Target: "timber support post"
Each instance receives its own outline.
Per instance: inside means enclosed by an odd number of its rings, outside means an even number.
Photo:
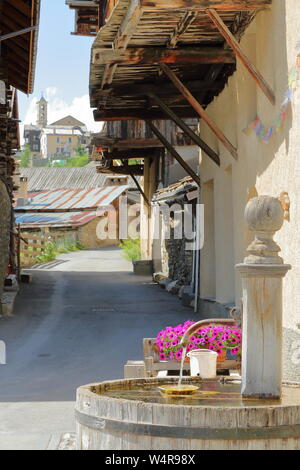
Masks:
[[[261,74],[257,69],[255,65],[253,64],[242,50],[237,40],[223,21],[215,9],[209,8],[205,10],[212,21],[227,43],[235,53],[238,58],[239,58],[263,92],[270,102],[274,105],[276,104],[276,100],[274,92]]]
[[[165,64],[161,64],[161,68],[181,93],[195,110],[216,136],[236,160],[237,158],[237,149],[234,147],[221,130],[209,116],[200,103],[196,99],[188,89],[181,81],[171,69]]]
[[[147,122],[147,123],[152,131],[163,144],[168,152],[172,155],[191,177],[196,183],[199,187],[201,186],[201,182],[199,177],[185,161],[174,148],[171,144],[161,133],[155,125],[150,121]]]
[[[219,167],[220,165],[220,159],[217,153],[212,149],[181,119],[155,94],[148,94],[149,98],[154,100],[154,101],[165,113],[168,117],[172,120],[190,137],[192,141],[202,149]]]

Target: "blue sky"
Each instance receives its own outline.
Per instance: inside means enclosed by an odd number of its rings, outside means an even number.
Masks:
[[[34,94],[28,97],[20,92],[19,96],[20,118],[26,123],[34,123],[36,118],[36,99],[40,98],[42,91],[49,102],[49,123],[59,118],[71,113],[81,120],[85,120],[89,128],[92,126],[92,116],[88,100],[89,66],[91,47],[94,38],[75,36],[70,34],[74,29],[74,12],[65,4],[65,0],[41,0],[41,14]],[[94,124],[94,129],[101,126]]]

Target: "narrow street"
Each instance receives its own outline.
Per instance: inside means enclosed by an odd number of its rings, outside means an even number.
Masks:
[[[34,279],[31,284],[22,286],[13,318],[1,318],[0,323],[0,338],[7,343],[7,366],[0,366],[1,383],[0,388],[0,449],[56,449],[63,433],[75,432],[74,409],[75,391],[78,386],[96,381],[123,378],[123,364],[129,359],[142,359],[142,337],[154,337],[161,328],[170,325],[175,325],[194,316],[192,310],[182,307],[178,299],[160,289],[149,278],[133,276],[131,263],[124,260],[119,249],[105,249],[97,251],[82,251],[61,255],[57,261],[31,270]]]

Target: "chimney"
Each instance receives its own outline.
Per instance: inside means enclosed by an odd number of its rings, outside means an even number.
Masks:
[[[20,177],[20,178],[19,197],[17,201],[17,207],[21,207],[28,204],[28,178],[26,177]]]

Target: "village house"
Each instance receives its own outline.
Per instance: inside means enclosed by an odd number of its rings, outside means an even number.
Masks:
[[[284,280],[284,299],[283,303],[285,356],[285,377],[295,380],[299,377],[299,365],[290,363],[299,328],[299,231],[296,226],[299,219],[299,202],[296,195],[299,190],[298,126],[297,119],[299,76],[299,19],[295,12],[298,6],[296,1],[271,0],[230,2],[220,6],[218,2],[157,1],[153,2],[121,0],[117,2],[103,2],[109,10],[104,27],[100,27],[92,49],[90,87],[91,103],[96,121],[121,121],[144,120],[154,136],[182,166],[200,190],[200,201],[205,207],[204,235],[205,243],[201,252],[198,284],[200,316],[204,318],[216,311],[228,315],[227,305],[239,305],[242,293],[240,276],[234,266],[243,260],[247,248],[253,236],[244,225],[244,209],[248,201],[257,195],[279,196],[285,209],[286,222],[284,228],[277,237],[285,262],[293,264],[293,269]],[[178,153],[166,135],[159,130],[158,120],[171,119],[200,148],[197,173]],[[135,170],[144,172],[144,193],[150,203],[158,185],[148,167],[152,151],[143,153],[144,168]],[[108,143],[104,153],[109,169],[121,149]],[[133,141],[124,153],[123,172],[131,170],[125,161],[138,155]],[[184,121],[187,117],[200,119],[199,131],[195,132]],[[148,236],[148,245],[143,254],[153,259],[151,232],[146,230],[144,237]]]
[[[40,9],[40,0],[17,0],[13,2],[5,1],[0,2],[0,41],[1,45],[0,60],[0,188],[0,296],[3,289],[3,282],[9,271],[14,273],[16,268],[15,257],[15,236],[13,235],[14,225],[12,208],[14,187],[13,177],[15,170],[15,163],[14,156],[20,146],[19,133],[19,124],[17,90],[27,94],[33,93]]]
[[[54,239],[63,235],[66,243],[73,244],[79,243],[82,247],[92,249],[120,244],[119,229],[119,204],[121,196],[126,196],[129,205],[135,204],[136,200],[134,186],[127,176],[117,177],[113,175],[101,175],[96,173],[94,164],[86,167],[70,168],[35,168],[21,169],[20,186],[19,193],[15,195],[17,201],[14,209],[16,226],[19,226],[22,234],[47,234]],[[101,231],[108,223],[113,229],[112,237],[102,238]]]
[[[48,125],[48,103],[43,96],[37,103],[37,120],[35,125],[32,124],[24,126],[24,142],[29,146],[32,156],[33,162],[40,167],[43,162],[52,162],[55,160],[66,160],[75,155],[78,148],[88,149],[90,142],[91,135],[88,131],[86,125],[72,116],[67,116]]]

